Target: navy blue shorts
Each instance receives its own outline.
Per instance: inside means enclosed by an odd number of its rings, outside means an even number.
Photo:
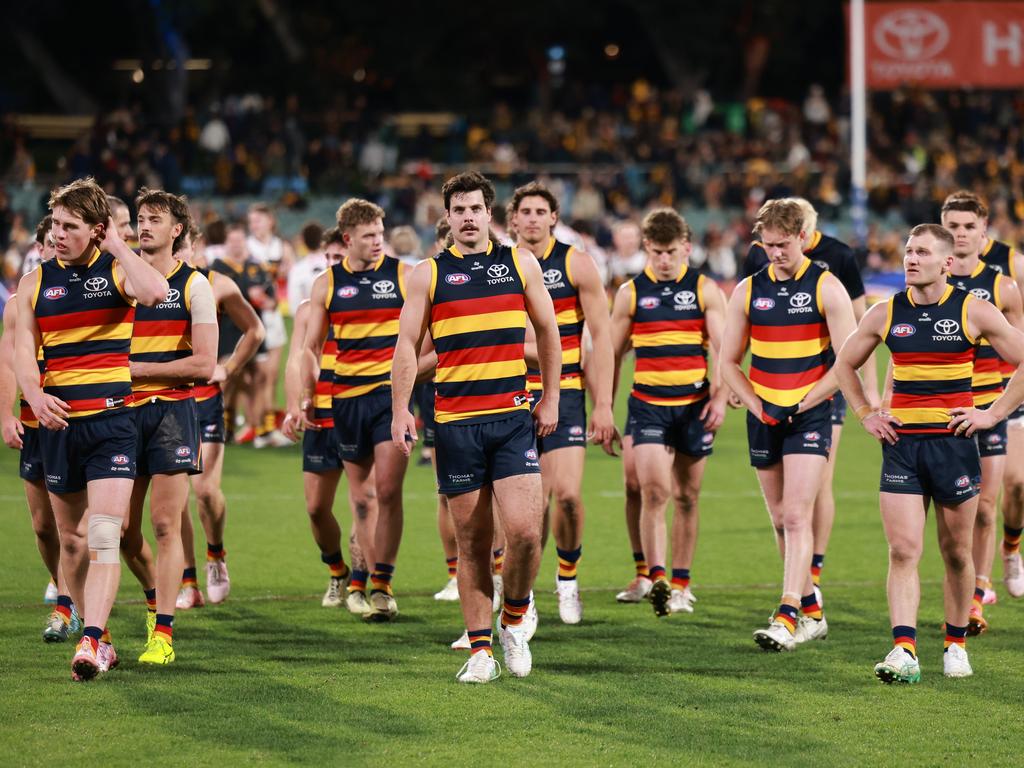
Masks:
[[[437,425],[435,451],[439,494],[454,495],[476,490],[497,480],[512,476],[540,473],[539,455],[536,446],[534,423],[529,410],[511,412],[507,418],[479,423],[468,423],[453,422]]]
[[[633,445],[652,444],[668,446],[683,454],[698,458],[711,455],[715,433],[706,430],[699,415],[707,402],[707,398],[691,404],[679,406],[660,406],[647,403],[631,395],[628,401],[628,414],[627,429],[633,440]]]
[[[430,447],[434,446],[436,424],[434,417],[435,389],[433,381],[428,381],[415,386],[414,391],[414,400],[422,422],[422,447]]]
[[[989,430],[978,430],[975,435],[980,456],[987,457],[1007,455],[1008,420],[1005,419]],[[983,409],[989,407],[988,405],[978,408]]]
[[[195,399],[189,398],[184,400],[151,402],[144,400],[134,408],[138,437],[137,446],[137,475],[142,476],[162,475],[182,473],[197,474],[201,472],[201,460],[198,419]]]
[[[225,427],[223,394],[219,392],[216,396],[202,401],[197,401],[197,410],[201,443],[225,443]]]
[[[47,489],[55,494],[68,494],[85,490],[88,482],[99,479],[114,478],[134,479],[136,475],[137,430],[135,415],[132,408],[121,408],[89,417],[69,420],[68,428],[56,431],[40,427],[39,434]]]
[[[341,457],[344,461],[357,462],[371,456],[377,444],[391,441],[392,404],[390,388],[383,388],[357,397],[347,398],[337,398],[333,400],[332,409]]]
[[[538,453],[543,454],[557,449],[569,447],[586,448],[586,418],[585,393],[581,390],[566,390],[562,389],[559,399],[559,415],[557,427],[553,433],[546,437],[537,439]]]
[[[23,446],[20,452],[19,476],[24,480],[31,482],[38,482],[44,478],[43,460],[39,434],[39,428],[25,426],[22,438]]]
[[[771,466],[781,461],[784,455],[805,454],[828,456],[831,445],[831,426],[832,402],[826,401],[805,412],[794,416],[790,419],[774,426],[764,424],[748,412],[747,417],[747,429],[750,460],[751,466],[762,468]]]
[[[955,505],[968,500],[979,493],[981,478],[980,458],[976,441],[972,438],[942,435],[932,436],[901,435],[895,446],[883,441],[880,492],[918,495],[930,497],[941,503]]]
[[[837,391],[833,396],[832,400],[831,423],[840,426],[844,424],[847,411],[847,402],[841,391]]]
[[[342,461],[336,431],[332,428],[323,428],[318,430],[306,429],[303,435],[302,447],[303,463],[303,472],[319,474],[342,469]]]

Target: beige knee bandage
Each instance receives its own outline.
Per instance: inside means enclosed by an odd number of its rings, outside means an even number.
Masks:
[[[90,551],[95,553],[94,561],[101,564],[117,564],[119,560],[119,551],[122,519],[104,514],[92,514],[89,519],[87,540]]]

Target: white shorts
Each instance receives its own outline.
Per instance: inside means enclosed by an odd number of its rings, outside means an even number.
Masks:
[[[273,350],[283,347],[287,342],[287,334],[283,318],[280,312],[276,309],[272,310],[264,310],[261,315],[266,334],[265,336],[264,345],[267,350]]]

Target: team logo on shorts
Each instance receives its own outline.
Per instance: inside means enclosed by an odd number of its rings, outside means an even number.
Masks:
[[[460,285],[470,282],[470,276],[464,273],[453,273],[446,276],[446,282],[452,285]]]
[[[46,289],[43,293],[44,298],[52,300],[61,298],[67,295],[68,293],[67,289],[62,286],[54,286]]]
[[[968,488],[971,484],[971,480],[968,475],[963,475],[956,479],[955,484],[956,488]]]
[[[804,440],[810,442],[818,442],[821,438],[821,434],[815,431],[804,433]]]
[[[640,307],[644,309],[654,309],[660,305],[660,299],[657,297],[642,297],[638,302]]]
[[[129,464],[130,460],[128,456],[123,454],[119,454],[111,457],[111,462],[115,465],[123,466]]]
[[[892,327],[890,333],[897,338],[903,338],[911,336],[916,332],[916,328],[912,325],[907,323],[900,323]]]
[[[191,447],[182,445],[178,447],[175,452],[178,457],[187,457],[191,455]]]
[[[358,287],[354,286],[343,286],[342,288],[338,289],[337,294],[339,298],[346,299],[351,298],[355,296],[359,293]]]
[[[529,460],[533,461],[537,460],[538,456],[536,449],[531,448],[524,453],[525,458]]]
[[[754,300],[752,303],[754,309],[766,311],[774,308],[776,302],[772,299],[767,297],[761,297]]]

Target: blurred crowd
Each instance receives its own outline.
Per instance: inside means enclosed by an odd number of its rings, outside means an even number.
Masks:
[[[440,183],[452,169],[469,164],[488,172],[503,196],[523,182],[540,176],[560,197],[563,220],[602,262],[611,285],[639,251],[637,222],[651,205],[671,205],[696,218],[696,262],[720,280],[732,280],[749,242],[749,219],[765,199],[791,195],[807,197],[819,211],[823,229],[849,239],[849,119],[846,94],[831,99],[816,85],[798,102],[758,98],[718,104],[703,90],[688,96],[641,81],[605,87],[567,84],[552,107],[516,111],[500,101],[483,115],[376,114],[367,99],[309,111],[294,96],[281,101],[256,94],[233,96],[187,110],[179,124],[151,125],[140,107],[110,110],[59,158],[56,182],[93,174],[108,191],[130,202],[142,185],[186,193],[194,200],[260,197],[283,209],[297,209],[318,198],[368,197],[386,208],[390,226],[411,226],[420,241],[427,241],[442,210]],[[867,269],[885,270],[898,263],[906,225],[936,219],[939,203],[953,189],[970,188],[989,200],[993,235],[1017,245],[1024,239],[1024,94],[1017,92],[936,92],[901,90],[870,95],[868,201],[872,223],[867,241],[855,244]],[[0,188],[0,247],[6,255],[3,274],[9,283],[31,241],[35,212],[14,210]],[[9,189],[33,184],[37,172],[33,149],[13,127],[6,126],[9,151],[4,180]],[[303,251],[299,227],[285,234]],[[222,215],[200,206],[201,221]]]

